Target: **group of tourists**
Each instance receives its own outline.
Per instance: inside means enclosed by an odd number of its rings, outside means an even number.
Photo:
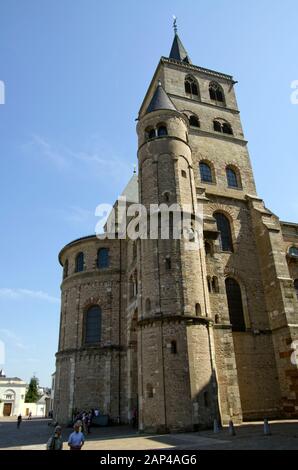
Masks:
[[[77,421],[74,425],[74,431],[70,435],[68,439],[68,445],[71,450],[81,450],[85,442],[85,437],[82,431],[82,421]],[[63,448],[62,428],[59,425],[55,427],[54,433],[48,441],[46,446],[47,450],[62,450]]]
[[[68,445],[71,450],[81,450],[85,442],[85,437],[90,433],[90,429],[92,422],[93,418],[100,415],[99,409],[92,409],[87,412],[85,411],[77,412],[74,417],[74,431],[70,435],[68,439]],[[47,450],[63,450],[63,445],[62,430],[61,426],[57,425],[54,432],[53,436],[49,440],[47,444]]]
[[[75,415],[74,421],[75,423],[79,421],[82,423],[82,429],[85,435],[86,435],[90,433],[90,429],[94,416],[98,416],[99,413],[98,410],[91,409],[89,412],[83,411],[80,412]]]

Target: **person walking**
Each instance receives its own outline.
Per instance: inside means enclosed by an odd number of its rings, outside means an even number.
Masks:
[[[54,433],[50,438],[47,443],[46,449],[49,450],[63,450],[62,427],[58,425],[59,426],[56,426]]]
[[[71,433],[68,440],[68,445],[70,448],[70,450],[79,450],[83,447],[84,443],[85,440],[84,435],[81,431],[81,424],[80,422],[76,422],[74,426],[74,432]]]
[[[17,418],[17,427],[19,430],[22,421],[22,417],[20,413]]]

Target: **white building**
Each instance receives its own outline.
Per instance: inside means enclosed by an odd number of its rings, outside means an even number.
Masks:
[[[25,399],[26,389],[26,383],[18,377],[5,377],[4,371],[0,371],[0,416],[16,416],[23,412]]]

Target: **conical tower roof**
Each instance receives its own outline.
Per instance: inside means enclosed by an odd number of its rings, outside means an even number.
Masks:
[[[161,110],[165,109],[178,111],[177,110],[175,106],[163,88],[161,84],[161,82],[159,82],[154,94],[146,111],[146,114],[157,110]]]

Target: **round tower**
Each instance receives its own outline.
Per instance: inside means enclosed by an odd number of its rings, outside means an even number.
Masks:
[[[139,411],[141,428],[158,431],[190,430],[210,423],[217,415],[216,392],[214,388],[213,345],[210,330],[209,306],[204,257],[204,251],[199,240],[179,238],[177,226],[182,215],[179,208],[187,215],[190,225],[189,233],[195,234],[197,210],[196,192],[193,171],[191,150],[188,144],[188,118],[177,110],[159,82],[145,114],[141,115],[137,127],[139,146],[138,150],[139,170],[139,201],[146,207],[148,216],[147,239],[141,239],[140,260],[140,270],[141,290],[138,336],[139,352]],[[150,229],[156,218],[158,222],[158,235],[150,238]],[[169,237],[163,230],[163,222],[169,220]],[[169,209],[168,217],[163,218],[165,207]]]

